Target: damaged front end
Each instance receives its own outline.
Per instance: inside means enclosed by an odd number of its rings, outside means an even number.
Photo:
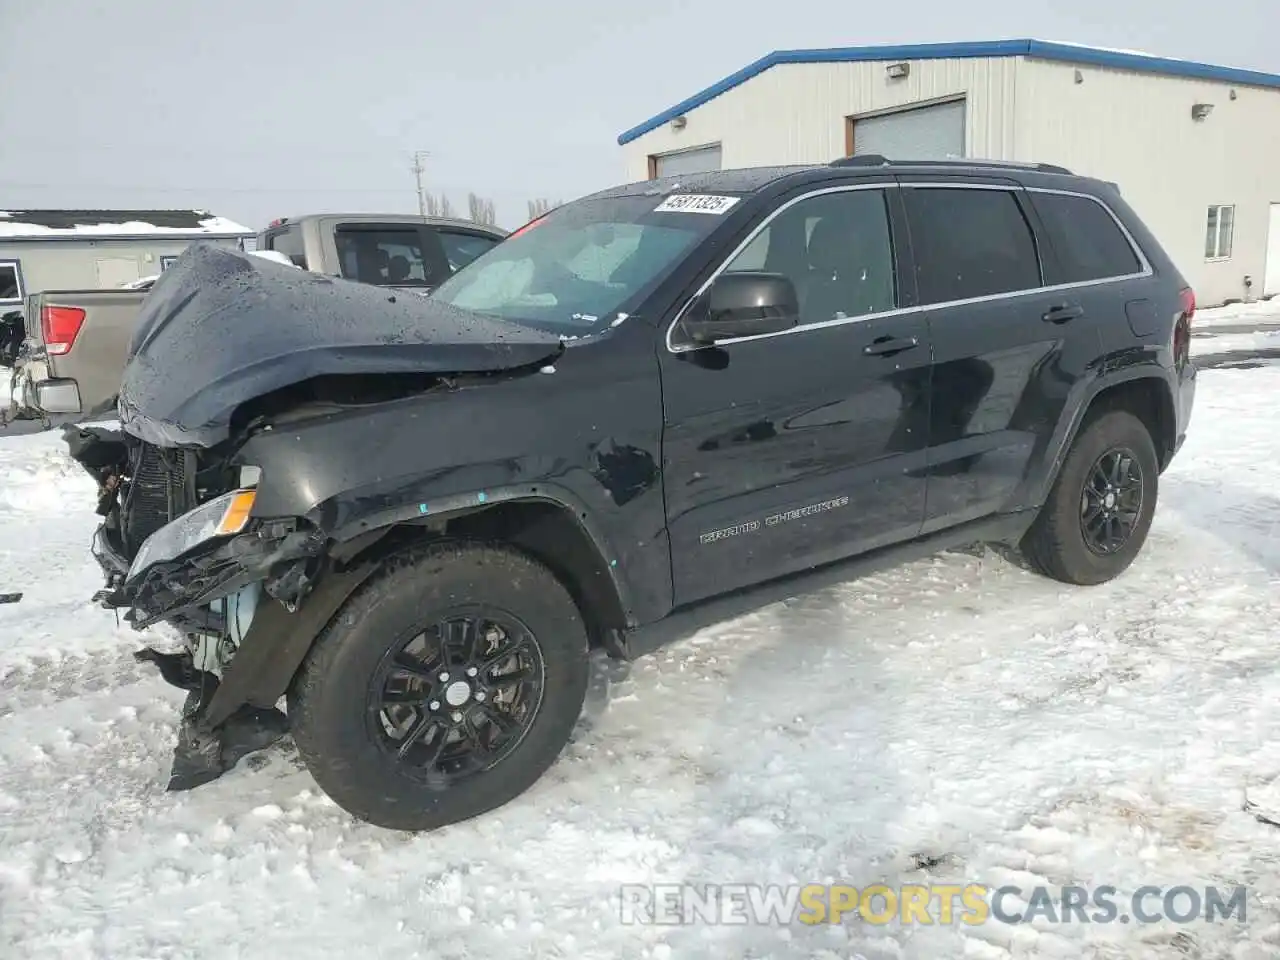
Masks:
[[[185,648],[166,654],[149,647],[136,653],[137,660],[155,663],[165,680],[188,692],[169,785],[170,790],[188,789],[215,779],[248,753],[268,745],[287,733],[287,716],[275,707],[306,647],[346,594],[353,571],[333,571],[325,552],[325,536],[303,519],[261,520],[252,515],[257,483],[256,470],[231,466],[229,458],[208,450],[163,449],[109,428],[66,427],[63,432],[73,458],[93,475],[99,486],[97,512],[104,519],[95,534],[92,550],[106,577],[106,587],[93,597],[103,607],[116,610],[138,631],[164,621],[184,635]],[[333,583],[336,602],[328,603],[322,594],[299,611],[323,577]]]
[[[284,734],[287,718],[276,709],[314,640],[379,561],[371,547],[387,533],[381,527],[334,538],[343,500],[353,488],[369,487],[385,470],[378,448],[364,449],[373,466],[353,461],[341,445],[363,447],[370,435],[394,435],[407,423],[418,425],[419,409],[407,401],[510,378],[530,377],[566,349],[558,336],[425,299],[397,296],[377,287],[299,271],[218,247],[196,243],[157,280],[144,302],[131,340],[116,407],[122,429],[64,428],[69,453],[97,480],[100,525],[91,548],[107,579],[95,600],[140,630],[164,621],[187,641],[179,654],[143,649],[138,658],[156,663],[166,680],[189,692],[170,787],[189,788],[217,777],[244,754]],[[398,411],[380,427],[364,420],[378,409]],[[393,467],[397,474],[442,466],[412,468],[401,462]],[[321,424],[341,424],[335,438]]]

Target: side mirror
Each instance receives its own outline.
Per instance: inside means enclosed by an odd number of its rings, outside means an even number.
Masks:
[[[682,326],[688,336],[697,344],[712,344],[721,340],[779,332],[796,327],[799,317],[798,297],[794,285],[789,278],[781,274],[753,271],[722,274],[690,309],[682,321]]]

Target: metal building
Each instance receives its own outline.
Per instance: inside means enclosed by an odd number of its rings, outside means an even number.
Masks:
[[[237,247],[254,236],[252,231],[237,223],[200,210],[0,210],[0,313],[22,306],[25,296],[46,290],[113,288],[159,273],[180,255],[192,241],[200,240]]]
[[[843,155],[878,153],[894,159],[974,158],[1059,164],[1079,173],[1115,182],[1160,239],[1206,306],[1280,293],[1280,76],[1127,52],[1029,40],[783,51],[767,56],[620,135],[629,181],[709,169],[792,163],[824,163]]]

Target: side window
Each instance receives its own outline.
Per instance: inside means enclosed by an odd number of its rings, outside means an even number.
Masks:
[[[23,299],[23,293],[17,261],[0,261],[0,304],[22,303]]]
[[[265,248],[285,255],[297,266],[303,269],[307,269],[304,244],[301,227],[295,224],[267,234],[264,239]]]
[[[888,311],[897,305],[897,286],[887,204],[883,190],[852,190],[819,195],[802,200],[779,214],[727,266],[725,272],[760,271],[780,273],[790,278],[798,291],[801,325]]]
[[[339,227],[335,235],[335,243],[339,256],[341,274],[346,279],[379,286],[431,287],[442,283],[451,273],[440,238],[434,231],[408,227],[362,227]]]
[[[909,188],[905,190],[920,300],[925,305],[1033,289],[1042,285],[1040,263],[1032,232],[1012,191],[990,189]]]
[[[495,238],[480,235],[440,230],[438,232],[451,271],[456,272],[486,252],[498,242]]]
[[[1032,201],[1044,225],[1058,263],[1057,275],[1046,278],[1051,283],[1075,283],[1131,275],[1141,271],[1141,264],[1130,243],[1113,217],[1099,202],[1085,197],[1033,192]]]

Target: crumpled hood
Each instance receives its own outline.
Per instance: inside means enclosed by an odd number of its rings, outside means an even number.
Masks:
[[[212,446],[227,436],[232,414],[244,401],[321,376],[367,374],[460,374],[497,371],[537,364],[559,355],[564,346],[556,335],[493,319],[418,296],[305,272],[210,244],[196,244],[159,278],[144,302],[130,346],[118,403],[122,426],[133,435],[156,444]]]

